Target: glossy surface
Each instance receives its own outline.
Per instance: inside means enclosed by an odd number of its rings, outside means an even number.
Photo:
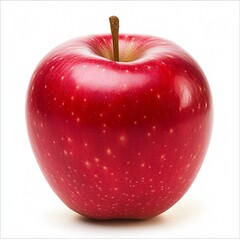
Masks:
[[[111,39],[110,35],[104,35],[74,39],[58,47],[48,54],[40,63],[33,74],[28,90],[26,112],[28,131],[33,150],[45,177],[58,196],[73,210],[88,217],[100,219],[123,218],[147,218],[155,216],[165,211],[180,199],[193,182],[205,156],[211,134],[212,120],[212,103],[210,90],[206,78],[197,63],[182,49],[173,43],[166,40],[149,36],[120,35],[120,62],[112,62]]]

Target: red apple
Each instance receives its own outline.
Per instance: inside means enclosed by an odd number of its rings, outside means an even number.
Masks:
[[[157,37],[137,35],[123,35],[119,36],[119,62],[112,60],[112,35],[97,35],[78,38],[67,42],[54,49],[39,64],[32,77],[28,91],[26,109],[27,124],[30,141],[40,168],[51,187],[67,206],[79,214],[96,219],[130,218],[137,219],[151,218],[164,212],[179,200],[189,188],[195,178],[204,159],[210,138],[212,123],[212,103],[210,90],[205,75],[192,57],[184,50],[172,42]]]

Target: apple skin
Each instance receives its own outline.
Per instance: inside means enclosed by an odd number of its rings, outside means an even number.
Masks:
[[[72,210],[87,217],[97,219],[147,219],[161,214],[177,202],[191,186],[201,166],[208,147],[212,129],[213,109],[210,89],[204,73],[192,57],[176,44],[165,39],[149,36],[120,34],[119,38],[120,54],[120,63],[112,60],[112,44],[111,35],[95,35],[73,39],[52,50],[38,65],[31,79],[27,95],[26,108],[27,127],[31,144],[38,163],[49,184],[62,201]]]

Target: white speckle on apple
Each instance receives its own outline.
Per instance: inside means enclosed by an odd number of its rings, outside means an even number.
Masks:
[[[151,135],[150,131],[149,133],[148,131],[147,136],[150,137]]]
[[[136,121],[134,121],[134,125],[137,125],[138,122]]]
[[[139,151],[137,155],[140,156],[141,156],[141,153]]]
[[[125,135],[121,135],[119,138],[120,142],[122,142],[122,143],[126,141],[126,136]]]
[[[76,87],[77,91],[79,88],[79,86],[77,84]]]
[[[43,128],[43,124],[41,122],[40,124],[41,128]]]
[[[173,129],[172,127],[169,131],[169,134],[173,134]]]
[[[183,157],[182,154],[179,158],[180,159],[184,158]]]
[[[102,169],[107,170],[107,167],[105,166],[102,167],[104,168]]]
[[[45,85],[44,87],[46,90],[47,86],[47,85]]]
[[[199,129],[203,128],[202,127],[202,125],[199,125]]]
[[[152,129],[155,130],[156,130],[156,126],[152,126]]]
[[[36,126],[36,122],[35,121],[33,122],[34,126]]]
[[[90,165],[91,164],[87,161],[85,161],[85,164],[88,168]]]
[[[146,119],[147,117],[148,116],[144,115],[143,118]]]
[[[85,147],[88,147],[88,143],[86,141],[84,144]]]
[[[54,97],[53,100],[56,101],[57,99],[58,98]]]
[[[129,70],[127,70],[124,72],[129,73]]]
[[[97,68],[99,68],[99,65],[97,65]]]
[[[66,105],[64,104],[66,103],[62,102],[62,106]]]
[[[174,151],[177,152],[178,150],[179,149],[175,148]]]
[[[148,69],[151,69],[151,66],[147,66]]]
[[[69,69],[72,70],[73,70],[74,67],[73,66]]]
[[[84,98],[83,101],[86,102],[87,100],[88,99]]]
[[[55,66],[53,65],[50,70],[52,71],[53,70]]]
[[[192,113],[196,112],[195,111],[194,107],[193,109],[192,107]]]
[[[71,100],[74,100],[74,96],[71,96]]]
[[[86,65],[83,65],[83,68],[86,68]]]
[[[198,104],[198,108],[200,111],[201,107],[201,104],[199,102]]]
[[[169,55],[171,54],[166,54],[166,56],[173,59],[175,57],[171,55]]]
[[[69,137],[67,138],[68,142],[72,142],[72,139]]]
[[[104,72],[105,70],[103,67],[102,71]]]
[[[204,110],[207,109],[208,105],[207,101],[206,103],[205,101]]]
[[[80,122],[80,118],[79,117],[75,120],[78,122]]]
[[[142,162],[141,167],[145,167],[145,163],[143,163]]]
[[[71,112],[71,114],[73,117],[75,113],[73,112]]]
[[[180,180],[184,179],[180,176],[177,178]]]
[[[162,66],[163,65],[165,65],[167,64],[163,61],[161,61]]]
[[[103,113],[100,113],[99,116],[102,117],[103,117]]]
[[[138,70],[138,68],[136,67],[133,69]]]
[[[37,114],[39,114],[39,110],[37,110]]]
[[[65,149],[64,151],[64,155],[68,155],[68,153]]]
[[[112,154],[112,151],[109,147],[106,151],[107,154],[110,155]]]
[[[162,159],[166,159],[165,156],[167,155],[163,154],[162,154],[160,158]]]

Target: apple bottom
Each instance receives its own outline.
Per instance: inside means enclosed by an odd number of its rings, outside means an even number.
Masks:
[[[196,176],[205,155],[209,132],[203,120],[200,128],[195,124],[186,122],[179,126],[163,129],[156,125],[133,129],[108,129],[107,141],[101,140],[103,133],[89,127],[80,128],[71,128],[67,129],[63,127],[65,136],[57,140],[55,131],[59,131],[59,125],[54,131],[54,125],[50,124],[42,129],[41,133],[45,135],[44,131],[48,132],[49,138],[45,140],[45,144],[39,144],[39,138],[33,139],[38,147],[35,152],[39,164],[48,182],[56,193],[69,208],[78,213],[89,218],[98,219],[146,219],[154,217],[166,211],[180,199],[188,189]],[[124,130],[129,134],[123,135]]]

